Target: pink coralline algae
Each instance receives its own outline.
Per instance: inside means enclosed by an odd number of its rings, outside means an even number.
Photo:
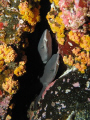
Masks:
[[[54,85],[55,81],[54,81],[50,83],[46,88],[42,95],[42,99],[44,99],[44,96],[46,93],[50,88],[51,87]]]
[[[76,87],[80,87],[80,86],[79,82],[75,82],[77,83],[73,83],[73,86]]]
[[[4,119],[7,112],[8,107],[11,99],[11,95],[9,95],[4,98],[3,99],[0,103],[0,119],[4,120],[2,119]]]
[[[61,17],[62,18],[66,28],[68,29],[77,30],[80,26],[84,24],[86,20],[86,17],[90,17],[90,10],[89,9],[90,5],[88,0],[82,0],[84,1],[78,0],[71,0],[67,1],[69,0],[63,0],[65,1],[61,0],[59,2],[60,11],[61,10],[63,14]]]

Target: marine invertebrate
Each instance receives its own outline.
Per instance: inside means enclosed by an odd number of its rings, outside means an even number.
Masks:
[[[52,3],[53,1],[57,7],[59,4],[59,0],[48,0]]]
[[[0,64],[0,68],[2,66],[0,74],[0,91],[1,89],[0,96],[0,100],[2,101],[3,96],[6,96],[8,94],[12,95],[17,93],[17,92],[19,88],[19,79],[18,77],[22,75],[26,72],[25,68],[27,67],[25,65],[27,61],[27,58],[24,52],[19,50],[18,52],[18,49],[16,54],[16,51],[10,46],[5,45],[7,44],[2,44],[1,46],[0,44],[0,48],[3,48],[0,50],[1,54],[0,53],[1,57],[1,60],[0,60],[2,64]],[[14,74],[14,73],[16,69],[17,68],[21,68],[18,72],[19,72],[19,76],[18,73],[16,74]],[[6,117],[6,113],[5,111],[7,110],[3,110],[3,115],[4,113]],[[2,62],[3,59],[3,64]]]
[[[19,84],[17,79],[15,82],[11,76],[9,78],[5,78],[5,82],[2,84],[2,88],[7,92],[10,94],[15,94],[19,88]]]
[[[10,46],[5,45],[7,44],[4,44],[0,45],[0,72],[2,72],[5,68],[5,64],[7,63],[14,62],[17,56],[17,54],[14,49]]]
[[[16,53],[16,52],[12,47],[7,45],[8,44],[1,44],[0,47],[0,86],[1,90],[2,88],[7,92],[10,94],[15,94],[19,88],[19,84],[18,80],[14,80],[16,79],[12,76],[16,75],[18,77],[22,75],[26,72],[25,68],[27,67],[25,65],[27,61],[27,58],[23,52],[22,53]],[[19,54],[20,54],[21,57],[19,61]],[[18,61],[15,60],[17,59]]]
[[[40,17],[39,12],[40,7],[39,5],[37,9],[36,7],[31,9],[30,6],[27,1],[23,1],[25,2],[21,2],[19,5],[19,9],[21,16],[22,14],[22,19],[26,20],[29,24],[31,27],[31,31],[29,32],[33,32],[34,30],[34,26],[35,28],[36,23],[40,21]],[[36,2],[36,1],[35,0],[35,2]],[[22,10],[22,8],[23,8],[23,9]]]
[[[20,28],[18,26],[20,25],[20,21],[18,13],[18,10],[16,6],[14,6],[13,7],[12,1],[6,1],[6,0],[0,3],[1,7],[0,13],[1,15],[1,19],[0,20],[3,24],[2,30],[1,28],[0,31],[0,42],[2,42],[3,44],[3,42],[7,44],[18,44],[16,43],[20,42],[21,38],[20,37],[21,33],[20,35],[18,31],[17,30],[17,29],[20,30]],[[7,2],[7,4],[5,8],[4,7],[2,4],[2,3],[5,4],[3,3]],[[17,7],[19,2],[18,0],[15,5],[17,4]],[[11,8],[10,6],[11,4]]]
[[[14,73],[16,76],[21,76],[26,72],[25,67],[25,65],[19,65],[19,66],[15,68]]]
[[[90,42],[90,36],[89,35],[85,35],[80,32],[76,32],[70,31],[68,34],[70,40],[74,42],[79,45],[79,46],[72,49],[72,55],[67,56],[69,55],[63,57],[63,59],[66,65],[67,63],[68,65],[72,66],[72,65],[79,69],[79,72],[80,70],[83,74],[84,73],[86,68],[88,67],[86,66],[90,66],[90,57],[89,53],[90,49],[90,45],[89,40]],[[69,56],[73,56],[72,57],[73,60],[71,65],[70,65],[70,61]]]
[[[32,33],[34,31],[36,23],[40,21],[39,9],[40,9],[39,1],[36,1],[32,3],[34,4],[30,3],[30,4],[26,1],[20,2],[20,0],[16,1],[10,0],[12,1],[8,1],[4,0],[6,1],[1,1],[0,6],[1,4],[0,13],[1,17],[0,18],[0,40],[3,44],[3,42],[7,44],[13,44],[17,46],[18,47],[21,41],[22,41],[21,36],[23,32],[28,32]],[[4,6],[5,4],[3,3],[6,3],[6,6]],[[32,8],[30,6],[31,4]],[[23,10],[22,8],[23,6]]]
[[[69,39],[73,41],[86,51],[90,51],[90,38],[89,34],[85,34],[85,35],[80,32],[75,32],[71,31],[68,33]]]
[[[12,117],[9,115],[7,115],[6,118],[6,120],[11,120]]]
[[[54,32],[52,33],[56,33],[56,37],[59,44],[60,43],[62,45],[63,45],[65,41],[64,36],[65,38],[64,32],[65,26],[64,26],[62,18],[60,17],[62,14],[62,13],[60,10],[58,13],[56,9],[54,9],[54,6],[52,6],[50,12],[49,11],[46,17],[50,26],[52,31]]]

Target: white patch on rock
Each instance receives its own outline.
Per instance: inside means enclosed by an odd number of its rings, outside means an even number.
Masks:
[[[71,46],[72,46],[74,45],[70,42],[67,43]]]
[[[69,93],[71,90],[70,89],[66,89],[65,93]]]
[[[90,81],[87,81],[86,83],[86,87],[89,88],[90,88]]]
[[[72,111],[71,113],[66,120],[71,120],[74,115],[75,115],[75,111]]]
[[[77,68],[73,66],[70,70],[69,68],[58,78],[61,78],[69,73],[74,71],[78,69]]]
[[[62,103],[61,102],[62,108],[66,108],[66,105],[65,105]]]

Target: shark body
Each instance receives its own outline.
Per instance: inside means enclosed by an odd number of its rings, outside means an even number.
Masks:
[[[45,89],[48,85],[50,83],[53,81],[58,71],[59,65],[59,54],[54,54],[51,58],[47,63],[45,66],[44,73],[42,77],[40,79],[41,84],[42,82],[43,87],[39,95],[36,99],[35,101],[34,108],[36,108],[37,104],[43,93]]]

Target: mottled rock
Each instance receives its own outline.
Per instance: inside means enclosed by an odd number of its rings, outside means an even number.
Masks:
[[[90,72],[90,68],[88,68],[86,73],[84,74],[82,74],[76,70],[70,72],[64,76],[63,76],[57,80],[56,81],[52,87],[48,90],[44,97],[44,99],[40,98],[42,99],[38,102],[38,109],[33,112],[32,106],[29,113],[29,114],[33,113],[33,115],[30,115],[30,120],[44,120],[48,119],[57,120],[72,120],[73,117],[73,120],[89,120],[90,118],[90,110],[89,112],[90,106]]]

